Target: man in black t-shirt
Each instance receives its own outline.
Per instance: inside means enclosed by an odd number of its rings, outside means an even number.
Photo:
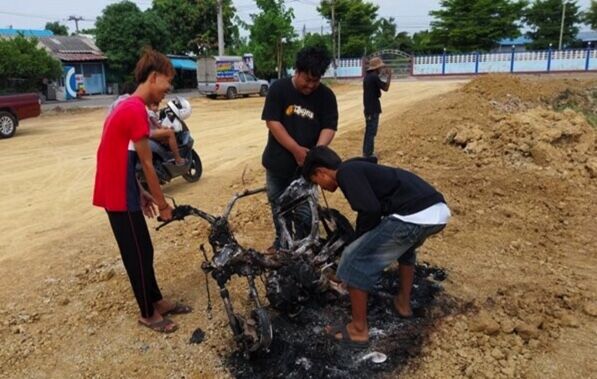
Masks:
[[[303,176],[328,191],[335,192],[339,187],[352,209],[358,213],[356,223],[357,238],[343,252],[335,275],[347,285],[351,301],[352,319],[348,324],[341,323],[326,327],[326,332],[340,343],[354,347],[366,347],[368,343],[367,302],[369,293],[379,280],[384,270],[394,262],[399,261],[399,292],[395,297],[391,308],[398,317],[405,318],[413,317],[410,298],[415,273],[416,249],[422,245],[428,237],[441,231],[451,216],[442,194],[421,178],[406,170],[377,164],[366,158],[355,158],[343,162],[337,154],[326,146],[319,146],[309,151],[304,163]]]
[[[382,112],[379,98],[381,97],[381,90],[388,92],[391,79],[391,70],[383,70],[386,66],[380,58],[375,57],[370,60],[366,75],[363,81],[363,97],[365,120],[366,120],[365,131],[363,146],[363,156],[368,157],[374,156],[374,142],[378,127],[379,121],[379,116]]]
[[[321,48],[309,47],[302,50],[297,54],[294,77],[277,80],[269,89],[262,114],[262,120],[266,121],[266,125],[269,130],[268,141],[262,156],[262,163],[266,170],[266,182],[268,198],[273,210],[276,201],[292,181],[300,176],[300,168],[309,149],[321,145],[328,145],[334,137],[337,128],[338,114],[336,98],[332,90],[319,82],[330,64],[329,52]],[[306,208],[297,209],[295,228],[299,238],[304,236],[310,228],[310,211]],[[272,248],[268,249],[270,253],[279,247],[280,226],[274,216],[274,222],[276,229],[276,239]]]

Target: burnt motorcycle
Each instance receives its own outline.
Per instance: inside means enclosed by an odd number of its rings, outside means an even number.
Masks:
[[[172,219],[159,225],[157,230],[175,220],[183,220],[188,216],[196,216],[205,220],[211,225],[208,238],[213,255],[210,261],[202,244],[200,248],[205,260],[201,268],[207,276],[209,272],[218,285],[229,323],[237,344],[248,359],[253,353],[266,351],[272,342],[273,334],[271,319],[259,296],[255,282],[256,278],[265,275],[266,295],[272,307],[291,316],[295,315],[300,311],[302,303],[316,293],[322,293],[330,289],[329,273],[334,269],[342,249],[351,241],[354,232],[349,221],[336,210],[319,206],[316,186],[299,179],[291,184],[281,197],[275,208],[274,214],[283,224],[282,247],[275,256],[268,256],[253,249],[241,246],[232,233],[228,219],[236,202],[241,198],[265,192],[265,188],[243,191],[234,195],[227,205],[221,216],[215,216],[189,205],[175,205]],[[226,286],[234,275],[247,278],[249,296],[254,306],[247,318],[235,312]],[[297,239],[293,226],[296,210],[300,207],[308,207],[311,211],[310,233]],[[211,298],[209,290],[209,282],[206,275],[206,286],[208,297],[208,315],[211,310]]]

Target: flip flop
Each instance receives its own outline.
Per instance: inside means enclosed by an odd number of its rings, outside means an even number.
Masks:
[[[356,341],[352,339],[347,329],[347,324],[336,324],[331,326],[331,330],[325,332],[333,341],[338,343],[343,346],[351,348],[362,349],[366,349],[369,345],[369,341]],[[337,338],[336,336],[339,332],[341,334],[341,338]]]
[[[162,320],[152,323],[148,323],[150,324],[145,323],[138,319],[139,324],[148,328],[154,331],[167,334],[176,331],[179,327],[173,321],[167,318],[163,318]]]
[[[192,312],[192,307],[186,305],[181,303],[176,302],[174,307],[166,312],[161,316],[172,315],[187,314]]]

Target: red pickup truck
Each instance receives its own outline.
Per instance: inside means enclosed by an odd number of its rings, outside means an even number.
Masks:
[[[19,94],[3,96],[0,96],[0,138],[9,138],[13,136],[20,121],[27,118],[36,117],[41,114],[41,101],[37,93],[27,93],[25,94]]]

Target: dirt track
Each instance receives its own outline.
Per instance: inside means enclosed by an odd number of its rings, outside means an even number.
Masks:
[[[597,190],[590,171],[595,158],[594,136],[577,114],[549,113],[541,99],[522,92],[531,84],[506,82],[517,90],[515,102],[492,79],[450,94],[465,83],[461,81],[420,81],[395,83],[383,100],[384,111],[378,143],[381,161],[413,169],[436,184],[446,195],[456,217],[443,236],[427,244],[422,257],[449,270],[446,292],[463,306],[459,312],[442,323],[421,356],[403,372],[408,377],[562,377],[589,376],[597,369],[592,361],[596,337],[595,327],[596,249],[594,218]],[[158,276],[166,295],[175,295],[193,304],[198,312],[178,320],[182,329],[172,336],[156,336],[136,326],[133,299],[104,213],[90,206],[95,154],[105,109],[50,115],[24,122],[13,139],[0,142],[0,181],[8,195],[1,199],[3,234],[0,246],[0,336],[5,342],[0,350],[0,377],[122,376],[126,377],[225,376],[219,356],[230,351],[232,343],[220,308],[217,304],[213,323],[206,322],[204,309],[205,303],[196,245],[205,241],[205,229],[197,222],[183,224],[166,232],[154,233]],[[194,113],[190,122],[204,165],[204,177],[195,185],[179,181],[164,188],[179,201],[195,204],[217,213],[235,190],[264,184],[259,159],[267,133],[259,119],[263,98],[252,98],[233,101],[193,100]],[[357,83],[335,86],[340,108],[340,134],[333,145],[346,156],[359,154],[362,135],[361,87]],[[263,249],[270,241],[269,215],[263,198],[254,207],[242,206],[237,216],[241,240]],[[563,129],[558,138],[537,136],[548,145],[532,145],[533,137],[514,134],[523,126],[559,118]],[[580,83],[545,84],[540,80],[536,90],[548,97]],[[193,329],[200,325],[209,335],[204,344],[195,347],[186,343]],[[350,213],[335,195],[329,199]],[[570,128],[577,133],[566,137]],[[499,135],[492,131],[499,124]]]

